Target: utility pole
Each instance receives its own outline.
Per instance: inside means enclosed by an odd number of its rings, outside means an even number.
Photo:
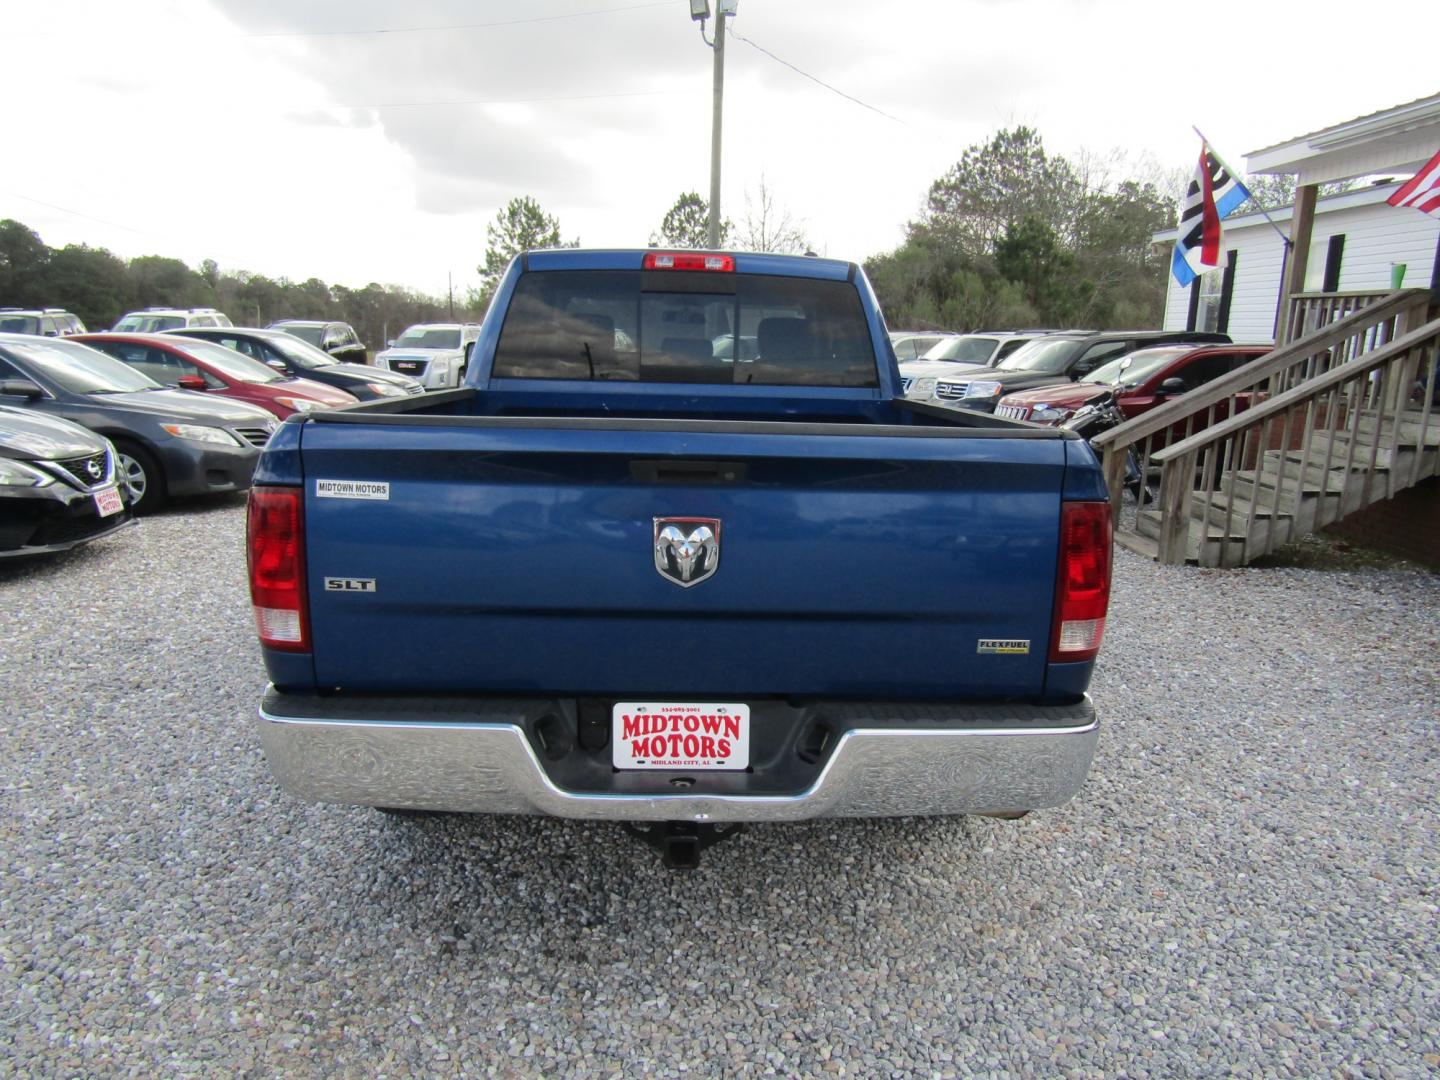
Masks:
[[[711,45],[713,52],[713,99],[709,212],[707,242],[708,248],[717,249],[721,246],[721,175],[725,28],[726,18],[736,13],[737,0],[717,0],[715,16],[715,41]],[[692,19],[701,22],[701,33],[704,40],[704,22],[710,15],[708,0],[691,0]]]
[[[724,53],[726,17],[723,8],[717,12],[713,53],[713,102],[709,214],[707,244],[712,249],[719,249],[721,240],[721,170],[723,110]]]
[[[454,310],[453,285],[453,272],[447,271],[448,300],[449,314],[449,319],[452,323],[455,319]]]

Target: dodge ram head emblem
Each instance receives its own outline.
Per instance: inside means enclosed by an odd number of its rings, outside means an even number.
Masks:
[[[654,557],[656,569],[664,578],[681,587],[688,588],[710,578],[716,571],[719,562],[721,522],[715,518],[671,518],[654,518]]]

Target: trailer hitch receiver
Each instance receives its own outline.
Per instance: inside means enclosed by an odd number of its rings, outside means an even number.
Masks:
[[[740,832],[744,826],[736,823],[701,823],[681,821],[642,823],[625,822],[624,827],[630,835],[660,853],[664,867],[671,869],[695,869],[699,864],[701,851]]]

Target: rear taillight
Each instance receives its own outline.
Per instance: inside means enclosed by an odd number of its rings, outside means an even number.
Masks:
[[[305,580],[304,524],[301,488],[257,487],[250,491],[247,522],[248,563],[252,601],[258,632],[262,645],[277,650],[307,653],[310,649]]]
[[[1106,620],[1110,589],[1112,549],[1111,508],[1108,502],[1062,502],[1059,568],[1050,660],[1054,662],[1075,662],[1093,659],[1099,650]]]
[[[642,268],[646,270],[674,270],[728,272],[734,272],[735,264],[733,256],[698,253],[675,253],[649,252],[644,255]]]

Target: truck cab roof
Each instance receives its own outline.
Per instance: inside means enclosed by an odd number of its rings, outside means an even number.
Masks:
[[[817,278],[825,280],[849,280],[859,269],[851,262],[808,255],[803,256],[729,251],[646,249],[565,249],[528,250],[519,256],[522,271],[571,270],[630,270],[653,269],[646,266],[647,257],[658,256],[695,257],[714,256],[733,261],[730,270],[713,271]],[[681,272],[693,268],[682,265],[670,268]]]

